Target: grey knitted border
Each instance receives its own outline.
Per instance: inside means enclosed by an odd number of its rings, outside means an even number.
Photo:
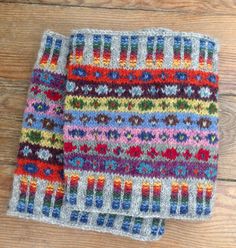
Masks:
[[[69,223],[68,221],[60,220],[44,217],[40,217],[36,215],[31,215],[17,212],[13,211],[8,211],[7,214],[9,216],[17,217],[30,220],[38,221],[44,223],[53,224],[58,226],[59,227],[75,228],[78,229],[88,231],[93,231],[101,233],[109,233],[115,235],[121,236],[128,237],[135,240],[142,241],[156,241],[161,239],[163,235],[159,236],[154,237],[150,234],[146,236],[138,235],[131,234],[120,230],[108,228],[106,227],[98,227],[94,226],[91,224],[79,224]],[[90,220],[90,222],[94,222],[96,218],[97,217],[94,217],[94,218]],[[98,216],[94,212],[93,216]],[[147,223],[146,226],[147,226],[151,223]],[[119,218],[121,218],[120,215]],[[159,226],[160,228],[160,223]]]
[[[134,36],[139,36],[138,47],[138,53],[137,64],[135,69],[140,69],[146,68],[145,60],[147,52],[147,36],[153,36],[155,37],[160,35],[165,37],[164,48],[164,60],[162,68],[172,68],[173,56],[173,43],[174,37],[178,36],[182,38],[181,45],[181,64],[179,68],[183,68],[183,38],[189,38],[192,42],[192,63],[189,69],[198,69],[199,49],[200,39],[204,39],[208,42],[210,41],[215,43],[215,49],[213,53],[213,66],[212,71],[217,73],[218,69],[218,55],[220,48],[219,41],[212,37],[200,33],[188,32],[184,32],[172,31],[171,29],[159,28],[147,28],[133,31],[115,31],[111,30],[89,29],[81,29],[73,30],[72,32],[73,42],[72,40],[73,57],[70,61],[71,64],[76,64],[75,57],[75,39],[77,34],[83,34],[85,37],[85,44],[83,52],[83,60],[82,64],[87,65],[92,64],[93,56],[93,35],[100,35],[102,36],[107,35],[111,35],[112,39],[111,52],[111,62],[108,68],[119,68],[120,41],[120,37],[124,35],[129,37]],[[129,63],[130,44],[130,40],[129,38],[128,53],[127,62]],[[102,38],[101,53],[102,57],[104,46],[103,40]],[[209,71],[205,63],[205,67],[200,70]],[[128,65],[124,68],[129,69],[134,69]],[[99,66],[103,67],[102,60],[99,65]],[[157,41],[155,39],[154,48]],[[155,48],[154,51],[155,54]]]
[[[68,177],[67,186],[67,190],[66,195],[69,195],[69,184],[71,175],[79,174],[80,179],[78,183],[77,192],[77,204],[70,207],[73,209],[83,211],[88,211],[104,213],[119,214],[134,216],[137,216],[145,218],[151,217],[153,218],[193,220],[207,220],[212,216],[212,212],[215,200],[216,183],[209,180],[203,179],[195,179],[191,178],[185,179],[168,178],[166,179],[148,178],[132,176],[132,180],[133,184],[132,188],[131,207],[127,210],[121,209],[112,209],[111,205],[113,194],[113,182],[116,177],[121,178],[122,186],[125,180],[130,180],[130,176],[121,176],[117,174],[101,173],[83,171],[67,170],[66,168],[65,173]],[[158,212],[152,212],[150,207],[148,211],[144,212],[140,211],[140,206],[142,199],[142,182],[150,183],[150,186],[157,182],[161,182],[162,187],[160,199],[160,205],[161,211],[157,213]],[[93,176],[97,178],[102,175],[105,177],[105,182],[103,194],[103,205],[101,208],[97,208],[94,204],[90,207],[85,206],[85,202],[87,185],[87,180],[88,176]],[[173,181],[180,184],[183,182],[187,183],[189,188],[188,213],[184,214],[180,214],[181,198],[180,193],[182,192],[179,191],[177,207],[177,214],[170,214],[170,207],[171,185]],[[196,200],[197,184],[200,183],[204,185],[209,183],[213,186],[212,197],[210,202],[210,206],[211,212],[207,215],[196,215]],[[203,196],[203,209],[205,209],[205,190]],[[151,207],[152,197],[152,190],[150,193],[150,205]],[[121,203],[122,201],[123,195],[121,195]]]
[[[123,236],[129,237],[133,239],[145,241],[149,241],[156,240],[160,239],[162,235],[157,235],[155,236],[151,234],[152,218],[147,218],[143,219],[143,223],[142,228],[140,234],[134,234],[130,232],[126,232],[121,229],[122,222],[125,215],[117,215],[114,223],[114,227],[110,228],[105,226],[99,226],[96,224],[98,213],[89,213],[88,223],[84,223],[80,222],[75,223],[70,221],[70,214],[73,209],[69,206],[65,204],[62,205],[60,219],[53,218],[51,215],[52,213],[52,207],[50,213],[49,218],[42,214],[42,210],[44,195],[48,182],[47,181],[38,179],[37,182],[37,189],[34,202],[34,213],[32,214],[24,212],[18,212],[16,209],[19,198],[20,187],[19,187],[21,176],[15,175],[13,182],[13,187],[12,196],[10,200],[9,207],[6,215],[20,217],[25,219],[29,219],[52,224],[56,224],[63,227],[78,228],[78,229],[94,231],[106,233],[110,233]],[[55,193],[52,199],[51,206],[55,205],[54,204],[55,198]],[[158,226],[158,231],[163,224],[161,219]],[[130,231],[134,223],[134,218],[133,216],[131,223]],[[27,176],[27,179],[30,181],[33,177]],[[59,183],[54,183],[56,189]],[[28,199],[29,193],[28,191],[26,199]]]
[[[48,61],[49,62],[50,62],[52,57],[54,48],[55,46],[56,39],[60,39],[62,42],[62,43],[58,60],[58,63],[56,68],[54,72],[53,70],[53,73],[57,73],[62,75],[66,75],[67,73],[66,66],[67,62],[67,58],[69,51],[69,38],[65,36],[50,30],[45,30],[42,36],[42,37],[39,50],[38,52],[36,61],[34,65],[34,69],[42,69],[40,65],[40,60],[43,54],[45,47],[47,36],[51,36],[53,39],[52,50],[51,48],[50,55]],[[48,69],[50,72],[51,70],[49,67],[50,63],[49,63],[46,68],[43,69],[46,70]]]

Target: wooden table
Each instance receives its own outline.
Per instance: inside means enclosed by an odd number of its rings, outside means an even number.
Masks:
[[[235,1],[229,0],[203,1],[199,0],[185,1],[157,1],[153,0],[147,1],[101,0],[97,2],[88,0],[81,1],[71,0],[64,1],[60,0],[20,0],[12,1],[0,1],[0,148],[0,248],[57,247],[84,247],[88,248],[103,247],[120,247],[124,248],[143,247],[196,247],[229,248],[236,247],[236,71],[235,67],[236,53],[236,8]],[[62,228],[55,226],[6,216],[6,210],[11,189],[12,175],[15,165],[23,111],[25,104],[30,75],[36,56],[42,33],[46,28],[68,35],[71,30],[79,27],[88,28],[86,27],[118,30],[123,29],[134,29],[148,27],[165,27],[180,31],[189,31],[205,33],[217,37],[221,42],[220,61],[220,94],[219,98],[220,112],[220,151],[217,198],[212,219],[206,222],[166,221],[166,232],[161,241],[146,243],[135,241],[128,238],[117,237],[112,235]]]

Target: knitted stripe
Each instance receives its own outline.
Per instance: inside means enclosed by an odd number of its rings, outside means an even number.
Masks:
[[[64,175],[63,134],[64,115],[63,114],[65,90],[65,82],[67,74],[66,67],[68,51],[68,41],[65,37],[47,30],[43,36],[37,60],[33,70],[28,94],[27,103],[24,113],[20,140],[20,144],[17,159],[17,167],[14,176],[12,195],[9,205],[8,215],[12,215],[60,225],[64,226],[110,233],[129,237],[140,240],[157,240],[164,234],[164,221],[156,218],[145,219],[138,217],[132,217],[125,215],[117,215],[79,211],[66,207],[64,199],[70,198],[73,192],[73,188],[76,184],[77,176],[71,180],[71,190],[69,195],[64,198]]]
[[[210,37],[201,34],[180,32],[175,32],[165,29],[149,29],[136,31],[82,30],[73,31],[66,88],[64,137],[65,171],[68,193],[73,192],[72,201],[68,203],[74,210],[100,212],[115,214],[128,214],[133,216],[190,219],[206,219],[211,215],[215,192],[218,158],[218,56],[219,47],[216,41]],[[76,45],[78,40],[84,40],[79,48],[79,60],[77,59],[78,49]],[[76,184],[71,184],[76,178]]]

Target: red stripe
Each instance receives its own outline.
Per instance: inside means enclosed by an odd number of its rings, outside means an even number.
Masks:
[[[33,177],[47,180],[55,182],[63,182],[59,172],[64,168],[60,165],[47,163],[37,160],[33,160],[25,159],[18,158],[17,160],[18,166],[15,172],[15,174],[22,175],[28,175],[33,176]],[[31,171],[31,173],[25,169],[27,164],[32,164],[36,166],[37,167],[37,171],[33,173]],[[45,172],[46,169],[51,169],[52,171],[53,172],[49,175],[46,175]]]
[[[214,88],[218,88],[218,79],[219,81],[218,75],[211,72],[205,72],[200,70],[186,69],[139,69],[135,70],[127,69],[114,69],[104,68],[96,66],[90,65],[69,65],[68,78],[70,80],[85,80],[88,84],[89,82],[104,83],[129,84],[151,84],[156,83],[161,84],[172,83],[179,84],[177,83],[184,84],[190,84],[200,86],[210,86]],[[79,68],[87,72],[85,76],[80,76],[73,73],[73,69],[79,69]],[[152,79],[145,81],[141,80],[142,74],[145,72],[152,74]],[[176,74],[178,72],[187,74],[187,80],[181,80],[177,79]],[[119,79],[111,79],[109,76],[110,72],[115,72],[119,73]],[[209,81],[209,76],[214,75],[216,79],[215,83]],[[101,75],[98,79],[95,75],[95,72],[99,72]],[[132,80],[128,79],[130,74],[134,75]],[[161,78],[161,73],[166,75],[165,79]],[[197,80],[196,76],[201,76],[201,80]]]

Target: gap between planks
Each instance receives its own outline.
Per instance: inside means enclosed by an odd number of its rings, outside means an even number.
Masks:
[[[25,0],[0,0],[0,2],[5,3],[15,3],[22,4],[54,6],[71,7],[89,8],[96,9],[102,9],[125,10],[155,12],[185,13],[189,13],[199,15],[207,15],[212,12],[216,15],[236,15],[236,4],[232,1],[228,0],[220,1],[214,1],[214,3],[206,1],[196,0],[191,2],[191,5],[183,1],[173,3],[172,1],[157,1],[153,0],[141,2],[136,0],[131,2],[119,0],[111,1],[104,1],[100,0],[95,2],[87,0],[83,1],[72,0],[66,1],[61,0],[57,0],[53,2],[49,0],[31,0],[30,2]]]

